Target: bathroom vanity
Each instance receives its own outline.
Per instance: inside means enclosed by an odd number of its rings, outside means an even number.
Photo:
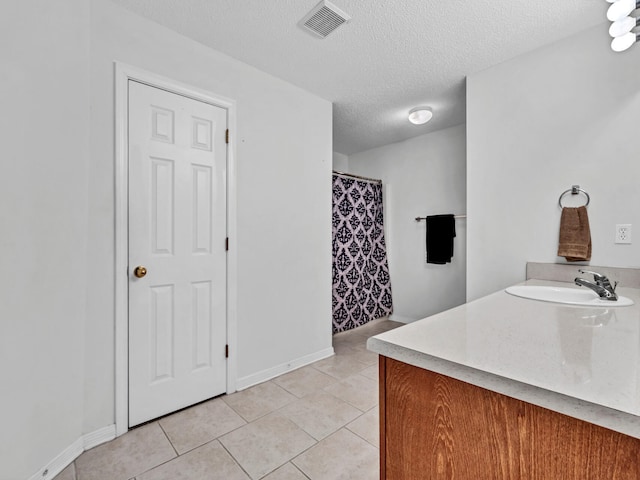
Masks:
[[[540,479],[567,480],[640,479],[640,289],[620,287],[618,292],[636,303],[631,306],[582,307],[520,298],[501,291],[442,313],[370,338],[367,347],[380,355],[380,432],[381,480],[419,479],[494,480]],[[571,283],[531,279],[522,285],[573,287]]]

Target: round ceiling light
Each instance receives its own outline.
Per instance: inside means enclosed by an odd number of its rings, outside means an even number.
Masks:
[[[416,107],[409,112],[408,118],[410,122],[416,125],[421,125],[426,123],[432,118],[433,114],[431,107]]]

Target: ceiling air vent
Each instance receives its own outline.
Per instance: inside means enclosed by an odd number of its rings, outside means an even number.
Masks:
[[[323,0],[310,11],[299,23],[302,28],[321,38],[326,37],[341,25],[350,21],[351,17],[328,1]]]

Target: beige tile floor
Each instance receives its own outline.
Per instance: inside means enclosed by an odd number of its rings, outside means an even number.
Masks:
[[[365,343],[368,337],[399,326],[396,322],[380,319],[357,329],[335,335],[332,340],[336,355],[232,395],[224,395],[132,430],[119,438],[83,453],[54,480],[237,480],[257,479],[274,480],[374,480],[378,478],[379,460],[377,370],[377,355],[366,350]]]

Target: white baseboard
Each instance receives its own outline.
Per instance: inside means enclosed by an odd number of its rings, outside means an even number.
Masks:
[[[116,429],[114,424],[84,435],[76,440],[46,465],[29,478],[29,480],[50,480],[60,473],[78,457],[85,451],[115,438]]]
[[[115,424],[102,428],[90,433],[83,435],[82,440],[83,438],[84,452],[94,447],[107,442],[116,438],[116,428]]]
[[[61,472],[83,452],[83,439],[81,436],[52,460],[44,467],[31,476],[29,480],[48,480],[53,478]]]
[[[403,323],[411,323],[416,321],[416,319],[408,317],[401,316],[394,313],[389,316],[389,320],[390,320]]]
[[[333,347],[331,347],[326,349],[291,361],[256,373],[254,374],[237,379],[236,387],[238,391],[248,388],[255,385],[269,380],[283,374],[310,364],[315,362],[332,356],[334,353]]]

